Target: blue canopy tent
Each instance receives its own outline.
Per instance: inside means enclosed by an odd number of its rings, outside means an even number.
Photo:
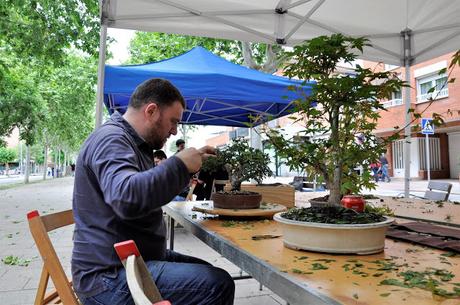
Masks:
[[[299,97],[298,93],[288,90],[289,85],[300,85],[299,81],[265,73],[234,64],[212,53],[201,47],[196,47],[188,52],[173,58],[145,65],[115,66],[106,65],[105,70],[104,93],[104,102],[110,113],[116,110],[122,113],[126,110],[130,97],[137,85],[150,78],[164,78],[172,82],[182,93],[186,101],[187,106],[181,122],[187,124],[236,126],[247,127],[247,123],[259,124],[266,120],[286,115],[293,106],[293,100]],[[306,94],[310,94],[311,86],[307,85],[304,90]],[[252,122],[254,117],[262,118],[256,122]]]

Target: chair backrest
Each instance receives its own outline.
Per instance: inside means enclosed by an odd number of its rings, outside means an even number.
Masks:
[[[80,304],[72,288],[72,284],[67,277],[49,237],[48,232],[74,223],[73,214],[72,210],[68,210],[52,214],[41,216],[36,210],[28,213],[27,215],[30,231],[44,263],[34,305],[51,304],[59,304],[61,301],[63,304],[76,305]],[[56,289],[47,295],[46,292],[50,276]]]
[[[171,305],[170,301],[163,301],[160,293],[152,278],[150,273],[134,241],[132,240],[125,241],[115,244],[114,247],[118,255],[126,270],[126,278],[131,295],[136,305]]]
[[[428,188],[424,196],[425,199],[447,201],[451,191],[452,185],[451,183],[446,182],[430,181],[428,185]]]

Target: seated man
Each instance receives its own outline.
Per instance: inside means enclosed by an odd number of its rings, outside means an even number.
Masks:
[[[74,289],[82,304],[134,304],[127,285],[125,271],[113,248],[114,243],[131,239],[135,241],[162,296],[173,304],[233,304],[234,282],[228,273],[200,259],[180,254],[166,249],[166,231],[161,206],[167,203],[189,183],[190,174],[199,170],[203,160],[215,152],[213,147],[187,148],[161,163],[158,167],[153,167],[153,149],[160,149],[171,134],[175,135],[185,107],[184,99],[176,88],[166,80],[152,78],[138,86],[132,96],[125,114],[114,113],[106,123],[91,134],[82,146],[76,165],[73,205],[75,222],[74,245],[71,264]]]

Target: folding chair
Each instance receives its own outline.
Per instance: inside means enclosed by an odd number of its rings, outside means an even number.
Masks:
[[[132,240],[121,242],[114,245],[115,249],[126,270],[126,276],[129,289],[132,297],[136,305],[171,305],[170,301],[163,301],[160,293],[152,278],[150,273],[134,241]]]
[[[34,304],[36,305],[53,304],[78,305],[80,304],[73,290],[71,281],[67,277],[57,255],[49,237],[48,232],[74,223],[73,214],[72,210],[68,210],[48,215],[40,216],[38,211],[34,210],[27,214],[30,231],[44,263]],[[54,284],[55,289],[46,294],[46,292],[50,276]]]

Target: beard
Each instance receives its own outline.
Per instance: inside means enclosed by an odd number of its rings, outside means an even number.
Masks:
[[[163,119],[161,116],[158,121],[154,123],[147,136],[145,140],[148,144],[152,146],[153,149],[158,150],[156,149],[161,149],[164,145],[167,139],[167,136],[165,136],[161,135],[161,132],[163,123]]]

